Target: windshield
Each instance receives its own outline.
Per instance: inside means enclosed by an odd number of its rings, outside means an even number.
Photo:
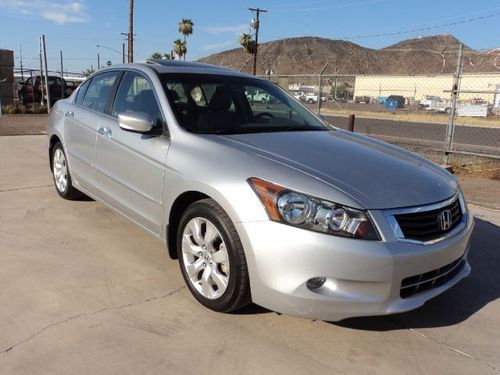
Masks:
[[[162,78],[163,86],[180,124],[187,130],[194,133],[215,134],[232,134],[287,131],[321,131],[328,130],[325,125],[301,105],[271,82],[252,78],[217,75],[185,74],[163,74]]]

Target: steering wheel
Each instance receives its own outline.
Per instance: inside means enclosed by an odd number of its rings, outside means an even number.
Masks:
[[[259,118],[264,117],[266,116],[270,118],[274,118],[273,114],[272,114],[268,112],[262,112],[254,116],[255,119],[261,119]]]

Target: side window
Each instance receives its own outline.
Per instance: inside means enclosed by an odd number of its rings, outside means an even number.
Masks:
[[[35,85],[40,85],[40,76],[37,76],[35,80]]]
[[[262,113],[266,113],[268,110],[268,104],[272,104],[272,120],[266,119],[267,123],[277,121],[281,118],[291,120],[300,120],[300,117],[296,111],[292,110],[288,104],[283,102],[270,93],[260,88],[249,86],[245,86],[245,93],[252,110],[253,116],[258,116]]]
[[[106,109],[107,103],[112,90],[114,84],[118,75],[118,72],[108,72],[97,75],[93,78],[89,85],[82,103],[82,106],[92,109],[96,111],[104,113]]]
[[[62,81],[60,77],[57,77],[49,76],[49,85],[56,85],[60,86],[62,83]]]
[[[91,80],[88,80],[82,84],[78,90],[77,95],[75,101],[76,104],[81,105],[82,105],[83,100],[87,89]]]
[[[154,122],[155,126],[162,126],[162,119],[161,112],[152,88],[148,80],[143,76],[137,73],[131,72],[126,72],[122,80],[118,89],[112,111],[112,115],[117,117],[119,113],[136,112],[141,112],[150,114]]]

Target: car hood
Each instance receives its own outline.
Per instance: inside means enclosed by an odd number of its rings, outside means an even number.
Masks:
[[[341,130],[327,131],[278,132],[268,133],[244,134],[222,136],[226,141],[234,147],[266,158],[309,175],[348,195],[367,209],[383,209],[423,205],[444,200],[456,193],[458,186],[455,178],[441,167],[419,156],[383,142]],[[286,185],[286,181],[275,181]]]

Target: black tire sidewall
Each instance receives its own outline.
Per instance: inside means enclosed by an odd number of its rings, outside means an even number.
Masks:
[[[184,280],[189,289],[198,302],[210,309],[221,312],[226,312],[231,311],[237,297],[241,282],[242,272],[239,262],[242,261],[235,246],[241,246],[239,239],[234,239],[230,233],[232,232],[237,235],[233,225],[230,221],[226,213],[225,218],[220,216],[212,206],[204,201],[200,201],[191,205],[185,212],[180,222],[177,237],[177,247],[179,263]],[[184,229],[188,222],[195,217],[201,217],[209,220],[218,230],[222,236],[228,253],[230,269],[229,280],[227,288],[223,295],[216,299],[209,299],[201,295],[192,284],[185,270],[182,251],[182,237]]]

